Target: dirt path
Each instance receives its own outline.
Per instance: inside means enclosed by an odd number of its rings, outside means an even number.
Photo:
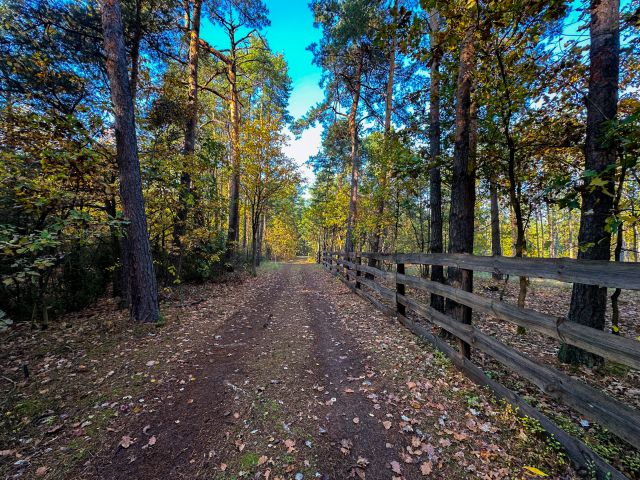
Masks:
[[[371,479],[408,478],[524,478],[523,467],[528,460],[541,468],[559,468],[558,477],[568,475],[553,452],[541,452],[544,446],[508,413],[454,371],[443,359],[416,343],[412,336],[379,314],[316,265],[286,265],[278,271],[258,278],[246,298],[209,338],[195,336],[188,362],[183,362],[184,372],[194,372],[184,381],[168,384],[156,392],[157,406],[107,428],[110,439],[100,453],[87,461],[75,475],[79,478],[123,479],[276,478],[367,478]],[[532,456],[522,453],[534,448]]]

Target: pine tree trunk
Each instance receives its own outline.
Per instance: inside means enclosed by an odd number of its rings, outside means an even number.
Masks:
[[[101,11],[107,72],[109,81],[114,112],[117,159],[120,181],[120,191],[124,216],[129,222],[126,229],[126,238],[130,252],[131,300],[130,312],[133,319],[139,322],[155,322],[159,320],[158,298],[145,212],[137,144],[134,109],[129,81],[119,0],[102,0]]]
[[[389,55],[389,73],[387,81],[385,104],[384,138],[385,146],[385,157],[388,159],[391,128],[391,120],[393,109],[393,94],[394,80],[396,61],[397,37],[397,29],[395,24],[398,14],[398,0],[394,0],[392,10],[392,14],[394,21],[391,38],[391,43]],[[386,188],[387,182],[387,171],[383,170],[381,175],[379,187],[380,187],[376,216],[376,222],[372,246],[372,252],[376,253],[380,251],[381,241],[383,230],[382,222],[384,217]],[[369,258],[369,266],[376,267],[377,263],[375,259]],[[365,274],[366,278],[370,278],[370,274]]]
[[[500,223],[499,207],[497,186],[494,181],[490,181],[489,187],[490,191],[490,207],[491,229],[491,240],[492,256],[501,256],[502,254],[501,244]],[[502,274],[494,272],[491,277],[496,280],[502,280]]]
[[[193,11],[190,16],[189,43],[188,75],[187,116],[185,126],[185,135],[183,149],[183,169],[180,179],[178,206],[173,234],[177,257],[175,261],[176,276],[180,278],[183,254],[183,245],[182,238],[186,232],[187,219],[190,208],[190,203],[193,192],[191,176],[188,170],[195,152],[198,112],[198,106],[197,93],[198,89],[199,37],[202,0],[194,0]]]
[[[578,259],[610,260],[611,235],[606,228],[606,220],[611,214],[613,200],[609,193],[613,190],[613,180],[612,173],[606,169],[616,163],[616,146],[604,139],[609,123],[616,118],[617,112],[619,73],[619,0],[591,0],[589,90],[587,100],[587,133],[585,149],[585,169],[599,174],[605,185],[586,188],[582,195],[581,217],[578,239],[579,244]],[[600,330],[604,329],[607,298],[607,289],[592,285],[574,284],[568,316],[568,320]],[[577,347],[563,344],[557,357],[563,362],[591,366],[602,363],[602,358]]]
[[[364,63],[364,46],[360,46],[358,54],[358,63],[356,69],[355,78],[353,79],[352,100],[352,104],[348,118],[348,123],[351,146],[351,179],[350,198],[345,245],[345,252],[354,252],[353,232],[356,221],[357,211],[358,187],[360,168],[360,158],[358,148],[358,135],[357,112],[361,91],[361,79]]]
[[[235,57],[235,52],[233,52],[232,59],[227,68],[227,74],[230,85],[230,92],[229,109],[231,121],[231,162],[232,170],[229,187],[229,216],[227,236],[227,256],[230,258],[235,254],[239,237],[239,206],[240,184],[240,159],[239,155],[240,137],[239,114],[239,100],[237,84],[237,77]]]
[[[551,205],[547,204],[547,217],[548,229],[547,227],[549,238],[549,258],[555,258],[557,254],[556,249],[556,236],[555,221]]]
[[[569,254],[569,258],[574,258],[574,251],[573,244],[574,240],[573,231],[572,212],[573,211],[569,210],[568,215],[568,238]]]
[[[474,134],[472,130],[472,101],[471,96],[472,84],[471,73],[473,69],[475,60],[475,52],[473,38],[473,30],[469,28],[461,45],[459,69],[457,81],[456,94],[455,138],[451,195],[449,234],[449,253],[473,253],[475,192],[475,172],[474,155],[472,151],[472,142]],[[451,285],[466,291],[472,291],[473,275],[472,271],[449,267],[448,276]],[[471,308],[452,302],[448,302],[448,309],[454,318],[463,323],[471,324]],[[461,354],[468,357],[470,353],[469,345],[461,341],[460,346]]]
[[[432,55],[430,89],[429,116],[430,120],[429,131],[431,167],[429,171],[430,207],[431,222],[430,233],[430,253],[443,253],[443,229],[442,206],[442,194],[440,162],[441,145],[440,102],[440,70],[441,48],[437,43],[437,34],[440,29],[440,21],[437,11],[433,10],[430,13],[430,46]],[[430,279],[435,282],[444,283],[444,278],[443,266],[433,265],[431,269]],[[432,294],[430,301],[432,307],[440,312],[444,311],[444,297]]]
[[[135,107],[135,102],[138,84],[139,70],[140,46],[143,32],[142,27],[142,20],[141,16],[142,12],[142,0],[135,0],[135,12],[132,44],[131,49],[131,63],[130,86],[133,101]]]

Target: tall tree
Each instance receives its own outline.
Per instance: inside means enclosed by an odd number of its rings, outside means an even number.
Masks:
[[[393,99],[396,64],[396,54],[398,39],[399,5],[398,0],[394,0],[391,9],[391,41],[388,54],[388,74],[385,98],[384,131],[385,149],[385,156],[389,156],[391,137],[391,128],[393,109]],[[380,179],[380,193],[377,200],[376,224],[374,227],[374,233],[371,248],[372,252],[380,252],[383,233],[383,222],[386,200],[386,189],[388,178],[388,170],[382,169]],[[378,264],[374,258],[369,258],[369,266],[375,267]]]
[[[471,143],[473,134],[472,129],[472,75],[475,61],[474,28],[470,25],[466,30],[460,46],[460,53],[456,92],[455,137],[452,180],[450,218],[449,229],[449,253],[473,253],[474,223],[475,193],[475,171],[474,156]],[[473,272],[450,267],[448,271],[449,282],[454,286],[466,291],[472,291]],[[471,309],[460,304],[450,303],[449,309],[457,320],[464,323],[471,323]],[[461,354],[469,357],[470,353],[468,344],[460,342]]]
[[[239,78],[247,52],[249,41],[263,28],[269,25],[268,12],[264,3],[260,0],[225,0],[215,3],[211,11],[212,21],[223,29],[229,40],[228,49],[216,48],[200,38],[200,45],[222,63],[228,84],[228,93],[216,92],[217,95],[228,103],[230,123],[230,152],[231,174],[229,182],[229,211],[227,231],[227,256],[235,254],[239,236],[239,221],[240,177],[241,168],[240,149],[240,93]],[[243,29],[249,29],[248,33],[244,34]]]
[[[202,0],[194,0],[192,9],[191,2],[185,2],[185,15],[188,31],[189,46],[188,51],[188,79],[187,84],[188,88],[183,152],[183,167],[192,162],[192,158],[195,153],[198,118],[198,78],[199,44]],[[174,227],[174,245],[177,249],[176,275],[180,276],[183,253],[182,237],[186,231],[186,224],[193,191],[191,175],[188,168],[183,168],[180,178],[179,200]]]
[[[442,53],[442,48],[438,41],[438,34],[441,30],[439,12],[434,9],[429,12],[429,34],[431,53],[429,99],[429,134],[431,167],[429,171],[429,196],[431,220],[430,237],[430,253],[443,253],[442,185],[440,164],[441,146],[440,103],[440,64]],[[442,283],[444,279],[443,267],[439,265],[432,265],[430,277],[432,281]],[[431,306],[437,310],[444,311],[444,299],[439,295],[431,294]]]
[[[102,9],[102,24],[107,72],[110,86],[115,122],[114,126],[117,152],[117,161],[120,179],[120,191],[124,215],[128,221],[126,232],[130,262],[131,288],[131,301],[130,310],[132,318],[140,322],[156,322],[159,318],[158,296],[147,227],[138,154],[134,109],[128,75],[127,62],[119,0],[103,0],[101,5]]]
[[[607,132],[617,115],[620,53],[619,10],[619,0],[591,0],[590,11],[589,89],[587,99],[587,132],[585,148],[585,171],[596,174],[586,184],[582,196],[581,216],[578,240],[579,244],[578,259],[610,260],[611,233],[607,226],[607,219],[612,215],[614,178],[616,159],[616,144],[608,137]],[[604,329],[607,298],[607,289],[596,285],[574,284],[568,316],[568,320],[600,330]],[[563,344],[558,355],[562,362],[592,366],[602,362],[602,358],[574,346]]]
[[[500,225],[500,211],[498,197],[498,188],[495,180],[491,179],[489,182],[490,198],[490,210],[491,232],[491,253],[495,256],[502,256]],[[494,279],[498,280],[502,279],[502,274],[495,272],[491,275]]]

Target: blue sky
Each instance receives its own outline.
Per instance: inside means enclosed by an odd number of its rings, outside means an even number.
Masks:
[[[301,117],[310,108],[322,99],[323,93],[318,84],[321,76],[321,70],[312,64],[313,56],[306,48],[320,38],[320,31],[313,26],[313,16],[306,0],[266,0],[271,25],[262,32],[273,51],[283,54],[288,64],[293,88],[289,104],[289,112],[296,118]],[[312,170],[304,165],[310,155],[314,155],[319,150],[322,127],[318,126],[305,131],[298,140],[290,135],[291,140],[285,153],[296,161],[309,181],[313,179]],[[203,21],[201,36],[214,45],[224,48],[228,43],[220,28],[213,26],[209,21]]]

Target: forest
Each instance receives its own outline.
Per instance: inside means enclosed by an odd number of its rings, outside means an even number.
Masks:
[[[327,251],[361,256],[368,269],[387,268],[377,254],[468,254],[477,256],[638,263],[640,243],[640,3],[635,0],[313,0],[306,4],[315,36],[289,40],[303,45],[319,78],[319,100],[304,98],[304,115],[291,114],[297,85],[290,73],[298,66],[270,42],[271,0],[0,0],[0,341],[8,348],[3,356],[21,365],[6,375],[29,377],[27,362],[12,352],[16,337],[67,328],[70,318],[92,319],[86,312],[99,307],[102,317],[126,318],[118,327],[123,342],[135,337],[130,328],[174,325],[174,309],[188,307],[195,317],[208,289],[238,281],[252,285],[284,262],[324,263]],[[556,318],[629,339],[640,340],[637,300],[619,287],[574,283],[563,304],[554,304]],[[469,270],[433,264],[419,266],[419,277],[470,292],[513,289],[514,303],[520,309],[536,307],[538,286],[528,276],[475,275]],[[604,366],[604,358],[565,341],[561,334],[557,362],[586,373]],[[430,307],[470,326],[472,310],[432,294]],[[640,478],[640,457],[635,450],[628,456],[598,452],[630,478]],[[289,152],[312,132],[319,132],[319,149],[307,158],[293,158]],[[637,393],[639,378],[632,372],[624,395]],[[350,474],[363,478],[367,466],[359,463]],[[293,13],[287,22],[302,22]]]

